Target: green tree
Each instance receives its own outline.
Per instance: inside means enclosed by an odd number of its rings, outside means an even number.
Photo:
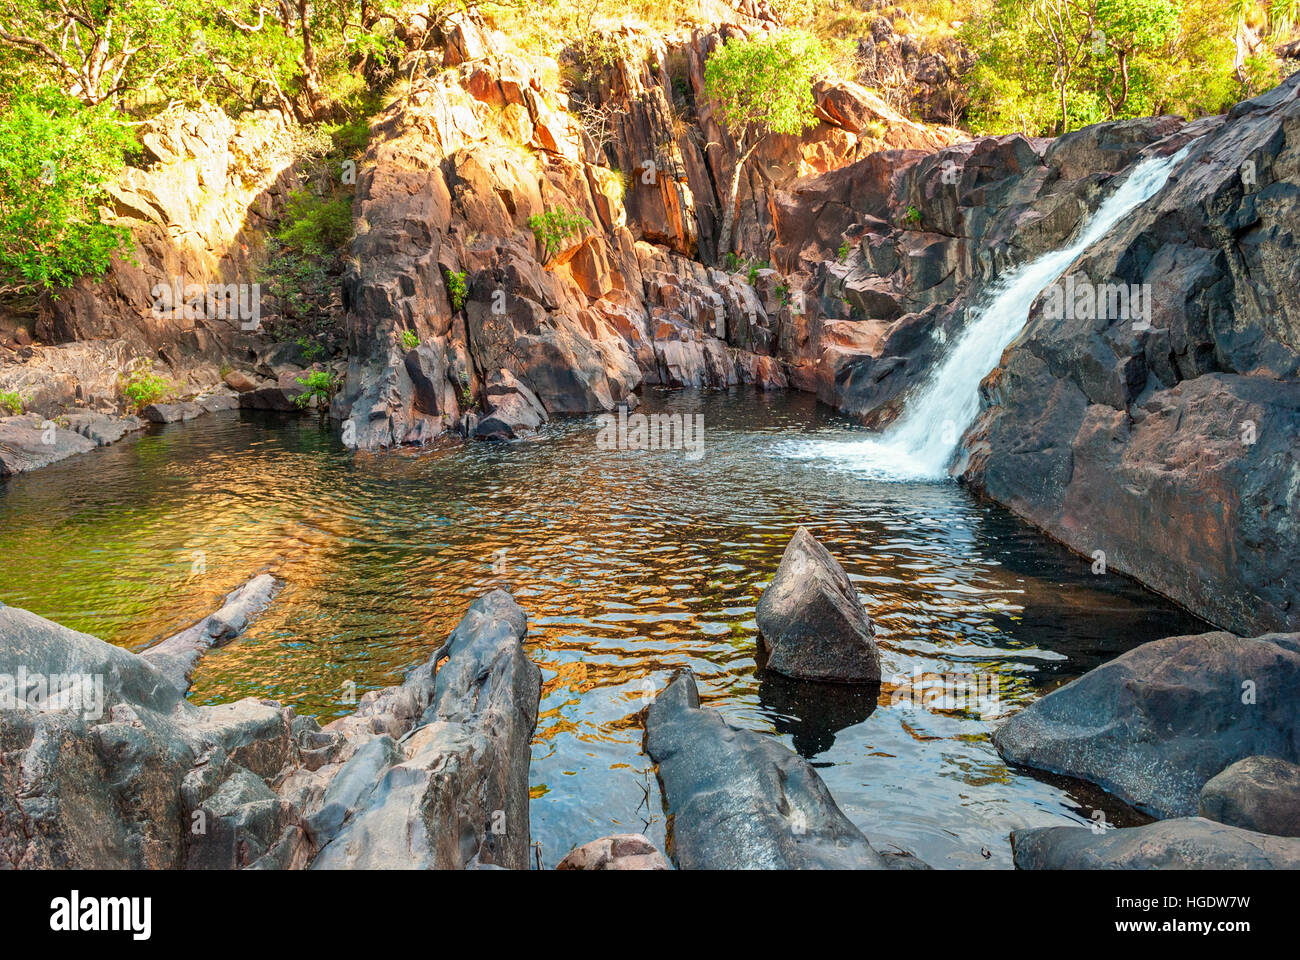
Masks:
[[[70,285],[82,276],[102,276],[114,254],[129,246],[129,232],[101,222],[97,209],[107,182],[117,175],[134,140],[130,129],[105,105],[89,107],[52,87],[17,96],[0,117],[0,294],[36,292]]]
[[[724,216],[718,248],[719,258],[731,251],[739,185],[745,164],[769,133],[796,135],[816,123],[816,103],[811,86],[816,76],[827,69],[828,59],[820,44],[813,38],[797,31],[784,31],[774,35],[732,39],[710,54],[705,69],[705,88],[718,120],[726,127],[735,143],[735,158],[724,201]]]
[[[1104,41],[1106,49],[1115,55],[1116,63],[1102,82],[1102,90],[1109,106],[1109,116],[1122,116],[1130,94],[1132,65],[1135,58],[1157,53],[1170,42],[1178,31],[1180,10],[1176,0],[1096,0],[1094,11],[1096,41]]]

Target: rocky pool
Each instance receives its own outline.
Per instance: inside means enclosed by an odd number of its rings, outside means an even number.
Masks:
[[[242,638],[202,660],[191,697],[206,704],[253,696],[278,699],[324,721],[347,712],[364,691],[392,684],[439,646],[471,600],[496,585],[507,585],[530,616],[529,655],[542,667],[543,691],[532,761],[532,835],[548,868],[574,845],[614,832],[643,831],[662,844],[665,824],[657,785],[642,750],[639,711],[679,664],[694,668],[705,700],[735,724],[769,732],[814,762],[841,807],[880,850],[901,845],[935,867],[1010,867],[1009,830],[1020,826],[1089,821],[1133,822],[1135,815],[1092,787],[1009,770],[988,741],[999,720],[1054,687],[1144,641],[1206,628],[1201,622],[1117,574],[1094,575],[1085,561],[953,483],[882,483],[843,454],[866,435],[805,394],[766,396],[746,390],[727,394],[647,393],[642,411],[704,415],[703,452],[602,449],[596,418],[559,421],[539,440],[354,456],[312,419],[229,412],[170,427],[0,483],[0,599],[136,651],[213,611],[227,592],[272,564],[287,587]],[[877,625],[885,680],[878,690],[815,685],[755,674],[753,606],[797,524],[806,524],[850,573]]]

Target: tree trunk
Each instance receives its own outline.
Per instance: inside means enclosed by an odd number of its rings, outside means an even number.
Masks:
[[[737,159],[731,176],[727,195],[724,200],[723,222],[717,252],[717,259],[720,264],[725,260],[727,254],[732,252],[731,248],[736,217],[736,211],[740,181],[744,166],[758,143],[746,148],[742,140],[737,145]]]

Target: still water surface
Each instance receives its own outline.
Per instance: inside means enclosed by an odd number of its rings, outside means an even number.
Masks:
[[[1131,811],[1077,783],[1039,779],[1005,767],[988,740],[998,721],[1055,686],[1153,637],[1203,630],[1205,625],[1118,575],[1094,576],[1085,561],[953,483],[885,483],[854,470],[849,458],[819,455],[865,436],[807,395],[648,393],[644,409],[705,415],[705,453],[599,450],[594,418],[559,421],[539,441],[459,446],[382,456],[352,455],[311,419],[235,412],[155,429],[146,435],[0,484],[0,599],[136,651],[194,622],[255,572],[272,565],[287,588],[243,637],[202,661],[191,697],[202,704],[254,696],[277,699],[324,721],[352,710],[348,694],[393,684],[438,646],[474,597],[505,584],[530,615],[529,654],[543,669],[543,692],[532,762],[532,833],[549,868],[574,845],[614,832],[643,831],[662,844],[665,823],[658,787],[641,748],[640,709],[679,664],[695,669],[704,699],[734,724],[773,734],[816,764],[844,812],[882,849],[897,844],[936,866],[1009,867],[1008,831],[1021,826],[1089,821],[1100,807],[1110,822],[1131,822]],[[756,675],[754,605],[794,529],[804,523],[846,567],[877,624],[885,682],[878,691],[805,684]],[[994,677],[997,703],[906,703],[917,673]]]

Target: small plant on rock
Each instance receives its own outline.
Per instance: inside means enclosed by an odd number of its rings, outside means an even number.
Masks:
[[[545,256],[548,260],[564,248],[565,241],[572,236],[592,226],[591,222],[585,217],[562,210],[553,210],[540,214],[535,214],[529,218],[528,223],[538,241],[542,243]]]
[[[306,387],[306,391],[293,399],[295,406],[306,409],[315,399],[323,410],[327,410],[337,386],[337,381],[334,375],[326,371],[313,371],[308,373],[306,377],[296,377],[297,382]]]
[[[920,223],[922,214],[920,210],[914,205],[909,205],[908,209],[902,220],[903,224],[909,226],[913,226]]]
[[[23,411],[25,400],[15,391],[0,391],[0,409],[8,409],[12,415],[17,416],[21,415]]]
[[[449,271],[447,278],[447,288],[452,311],[457,312],[462,309],[467,299],[468,292],[465,271]]]
[[[838,260],[841,262],[845,261],[849,256],[851,249],[851,245],[846,239],[839,248],[838,253]]]
[[[162,400],[172,391],[172,385],[167,379],[150,371],[136,371],[129,375],[123,384],[123,394],[132,408],[137,411]]]
[[[409,329],[405,329],[402,333],[402,343],[403,347],[407,352],[414,349],[420,345],[420,339],[417,333],[413,330]]]

